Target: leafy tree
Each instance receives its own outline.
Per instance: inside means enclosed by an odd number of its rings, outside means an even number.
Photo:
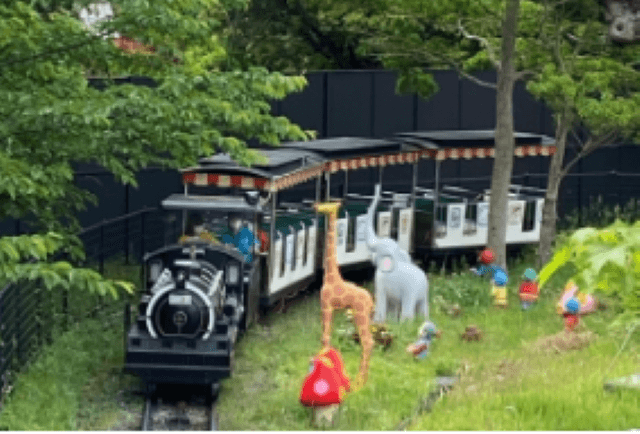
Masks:
[[[540,284],[544,285],[556,271],[568,265],[572,266],[576,271],[573,277],[579,287],[586,293],[599,292],[619,299],[624,309],[623,315],[618,318],[619,322],[640,321],[640,222],[629,224],[618,221],[604,229],[586,228],[577,230],[562,243],[556,251],[552,259],[541,271],[539,276]]]
[[[329,0],[251,0],[247,10],[237,10],[230,14],[230,26],[227,33],[230,57],[242,65],[257,63],[281,72],[300,72],[309,70],[332,69],[368,69],[382,67],[376,57],[360,52],[361,41],[376,29],[369,28],[371,23],[365,18],[383,14],[390,3],[383,0],[355,0],[351,1]]]
[[[554,110],[557,151],[550,161],[549,175],[544,207],[539,250],[539,260],[542,265],[549,260],[556,229],[556,213],[559,189],[563,179],[580,159],[603,147],[625,139],[633,138],[640,130],[640,71],[634,69],[634,63],[640,54],[640,46],[620,47],[610,43],[607,37],[608,26],[602,19],[605,7],[596,3],[585,1],[578,1],[566,4],[530,4],[529,13],[539,16],[540,26],[525,29],[520,48],[529,55],[521,57],[521,66],[531,72],[527,87],[530,92],[543,100]],[[565,163],[566,147],[571,135],[579,146],[577,156]],[[575,132],[581,129],[585,132],[582,138]]]
[[[301,90],[305,84],[304,77],[289,77],[257,67],[235,70],[228,67],[223,32],[229,12],[247,7],[244,0],[177,0],[153,3],[141,0],[113,1],[114,19],[98,24],[90,33],[77,17],[80,10],[89,1],[47,0],[22,1],[10,0],[0,5],[0,191],[3,205],[0,218],[31,218],[38,235],[1,238],[0,243],[0,281],[43,278],[48,286],[64,284],[105,293],[132,288],[121,282],[104,281],[93,271],[74,268],[65,262],[48,263],[53,253],[67,251],[76,259],[83,254],[79,242],[73,235],[78,228],[75,212],[83,207],[92,196],[74,186],[72,164],[81,162],[96,163],[111,171],[120,181],[136,185],[135,171],[150,165],[173,168],[194,164],[200,156],[212,154],[216,150],[225,151],[242,164],[252,164],[259,156],[246,147],[246,141],[254,137],[265,143],[276,144],[283,138],[304,139],[310,135],[284,118],[271,116],[269,100],[283,98],[289,93]],[[117,49],[109,36],[115,33],[138,40],[153,50],[127,52]],[[154,88],[114,84],[113,77],[140,75],[152,78],[159,85]],[[89,86],[86,78],[91,76],[104,78],[105,88],[101,91]]]
[[[497,105],[496,150],[492,180],[492,200],[490,212],[489,245],[497,250],[498,262],[504,263],[506,194],[511,175],[513,148],[511,95],[514,80],[527,80],[527,89],[555,109],[557,153],[551,159],[541,235],[540,256],[543,263],[547,260],[555,231],[557,196],[561,180],[577,161],[597,149],[638,131],[638,87],[640,80],[632,65],[640,60],[640,45],[620,47],[610,42],[607,36],[604,5],[590,0],[557,1],[545,0],[521,0],[519,20],[516,13],[518,6],[514,3],[490,0],[423,3],[412,0],[395,1],[395,12],[379,18],[378,32],[366,41],[367,51],[377,53],[386,65],[403,71],[398,83],[401,89],[418,89],[425,93],[433,92],[435,85],[431,77],[423,71],[425,67],[454,67],[464,76],[480,85],[496,88]],[[575,159],[563,166],[568,135],[580,126],[588,128],[588,135]],[[468,72],[492,67],[498,69],[498,86],[478,80]],[[515,47],[510,47],[514,35]]]
[[[516,81],[523,77],[517,69],[516,41],[520,11],[520,0],[493,0],[441,2],[422,2],[414,0],[404,0],[393,3],[392,12],[376,17],[378,32],[364,43],[365,51],[378,54],[386,66],[400,71],[398,86],[399,91],[416,90],[425,97],[438,89],[431,75],[425,72],[425,68],[455,68],[465,77],[481,85],[496,89],[496,133],[490,203],[488,244],[496,253],[496,262],[506,268],[506,220],[508,201],[508,190],[512,172],[515,143],[513,133],[513,90]],[[487,83],[469,74],[471,70],[492,67],[498,71],[497,83]]]

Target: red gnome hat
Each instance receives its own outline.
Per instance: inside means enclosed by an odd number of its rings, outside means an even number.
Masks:
[[[335,371],[335,368],[331,360],[323,356],[315,358],[313,362],[313,368],[304,381],[300,397],[301,404],[308,407],[315,407],[336,404],[340,403],[345,393],[344,389],[341,385],[340,379]]]
[[[494,261],[495,257],[495,256],[494,252],[490,249],[486,249],[484,250],[483,250],[480,256],[480,259],[483,264],[488,265]]]
[[[348,377],[347,373],[345,369],[343,360],[339,352],[335,348],[329,347],[322,350],[318,355],[326,357],[333,363],[335,371],[339,378],[341,382],[341,386],[344,387],[345,391],[350,391],[350,381]]]

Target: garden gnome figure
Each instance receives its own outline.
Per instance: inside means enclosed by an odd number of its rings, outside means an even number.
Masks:
[[[418,359],[422,359],[426,357],[434,337],[440,337],[441,333],[431,321],[426,321],[421,327],[418,334],[418,340],[414,343],[409,345],[406,351]]]
[[[581,304],[578,299],[574,297],[575,298],[571,298],[565,303],[563,317],[564,315],[565,328],[566,332],[571,332],[575,329],[579,322],[579,315]]]
[[[492,273],[492,281],[491,292],[494,298],[494,305],[507,308],[507,290],[506,285],[508,282],[508,276],[505,270],[493,263],[495,259],[495,255],[491,249],[486,249],[481,252],[479,259],[480,259],[481,265],[478,269],[472,268],[471,271],[478,276],[482,276],[489,273]]]
[[[539,294],[539,290],[537,282],[535,282],[536,277],[536,273],[531,267],[524,271],[523,277],[524,281],[520,284],[519,292],[521,301],[522,309],[525,310],[529,309],[533,303],[537,300]]]

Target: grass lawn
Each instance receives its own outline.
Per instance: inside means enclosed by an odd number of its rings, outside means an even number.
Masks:
[[[603,379],[636,373],[640,368],[638,331],[608,370],[625,336],[606,329],[614,313],[601,312],[583,319],[583,326],[597,335],[595,341],[586,349],[550,354],[537,348],[536,340],[563,330],[563,321],[555,312],[556,294],[543,294],[540,303],[531,310],[522,313],[516,295],[514,282],[508,311],[491,307],[467,309],[460,318],[451,318],[432,307],[432,319],[444,333],[427,359],[414,360],[403,351],[415,338],[420,321],[389,324],[396,340],[387,352],[377,347],[372,358],[368,384],[360,391],[346,396],[335,430],[395,430],[404,420],[409,430],[622,430],[640,427],[640,392],[632,391],[611,393],[603,391]],[[219,406],[220,426],[227,430],[312,430],[309,411],[297,402],[302,381],[308,370],[308,359],[320,349],[320,323],[319,296],[316,292],[282,315],[272,315],[267,326],[254,326],[239,344],[234,377],[224,382]],[[460,372],[461,382],[427,414],[417,414],[416,410],[429,392],[437,370],[454,366]],[[336,330],[347,324],[344,316],[338,313],[334,321],[333,345],[342,352],[350,378],[355,378],[360,357],[359,347],[345,339],[339,339]],[[467,276],[429,276],[432,294],[441,293],[438,288],[489,289],[486,281]],[[461,342],[460,335],[469,324],[477,325],[485,333],[482,342]],[[511,275],[520,276],[523,267],[516,267]]]
[[[583,318],[583,326],[598,336],[590,346],[581,350],[547,354],[537,348],[536,340],[562,331],[563,321],[555,312],[556,293],[544,292],[538,305],[528,312],[522,312],[515,294],[518,278],[512,280],[509,310],[501,310],[488,306],[488,281],[467,274],[444,276],[430,274],[431,298],[441,294],[445,299],[477,307],[463,308],[462,316],[452,319],[431,304],[432,319],[444,333],[425,360],[413,360],[404,350],[415,338],[420,321],[388,324],[396,339],[388,351],[376,347],[372,358],[368,384],[360,391],[346,396],[335,430],[395,430],[402,422],[409,430],[622,430],[640,427],[640,392],[603,392],[603,380],[640,371],[639,330],[613,362],[625,335],[606,328],[614,315],[612,309]],[[74,430],[139,429],[143,399],[130,393],[141,386],[136,378],[122,373],[123,343],[120,305],[114,304],[98,318],[89,320],[65,334],[20,376],[0,415],[0,427],[16,430]],[[299,404],[298,398],[302,381],[308,370],[308,361],[320,348],[319,292],[314,292],[290,307],[285,314],[272,314],[261,324],[254,325],[238,344],[233,377],[223,382],[218,407],[221,428],[225,430],[311,430],[310,411]],[[451,392],[435,404],[432,413],[418,413],[421,403],[430,391],[436,372],[451,368],[459,371],[462,380]],[[350,378],[355,378],[360,358],[360,347],[338,332],[349,325],[343,314],[337,313],[334,320],[333,344],[342,352]],[[137,280],[137,267],[109,266],[106,271],[110,277]],[[470,323],[479,326],[484,334],[482,342],[462,342],[459,336]],[[521,276],[524,265],[512,266],[511,276]],[[558,289],[563,282],[560,275],[549,287]]]
[[[123,352],[122,302],[107,302],[95,318],[88,318],[55,337],[52,345],[44,349],[32,364],[17,376],[12,392],[3,404],[0,414],[0,429],[17,430],[84,430],[107,429],[130,417],[123,409],[135,399],[121,392],[134,387],[139,383],[136,378],[122,374]],[[123,266],[117,262],[105,263],[105,275],[111,278],[138,281],[139,266]],[[74,294],[72,298],[79,305],[83,299],[80,294]],[[92,305],[87,299],[85,311]],[[70,309],[78,309],[74,304]]]

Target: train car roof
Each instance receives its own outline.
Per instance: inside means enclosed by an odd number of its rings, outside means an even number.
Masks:
[[[162,207],[169,210],[207,210],[225,212],[260,213],[265,212],[259,204],[252,206],[247,203],[244,197],[226,196],[201,196],[195,195],[173,194],[161,202]]]
[[[346,158],[387,153],[400,152],[403,150],[403,143],[396,139],[375,139],[356,137],[339,137],[337,138],[330,138],[300,142],[291,142],[282,144],[282,148],[295,149],[300,149],[314,152],[329,160],[337,158]]]
[[[227,154],[219,154],[209,157],[203,158],[199,160],[198,172],[210,172],[257,176],[268,179],[283,175],[308,166],[316,165],[324,161],[324,158],[317,153],[300,149],[279,147],[271,149],[252,149],[267,158],[267,162],[263,164],[255,164],[250,167],[242,167]],[[185,170],[193,170],[193,167]]]
[[[495,130],[448,130],[446,131],[422,131],[398,133],[393,136],[399,139],[404,139],[409,138],[417,141],[421,141],[443,147],[493,147],[495,143]],[[514,132],[515,143],[517,146],[538,145],[550,146],[555,144],[554,139],[548,136],[538,134],[522,132]]]

